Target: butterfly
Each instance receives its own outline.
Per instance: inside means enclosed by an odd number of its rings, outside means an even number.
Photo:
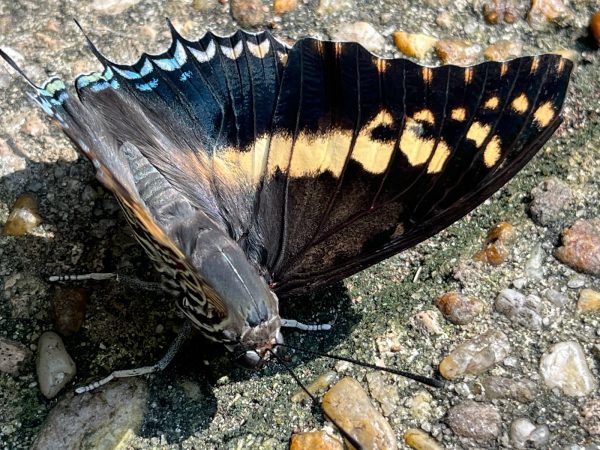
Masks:
[[[423,241],[467,214],[510,180],[548,140],[561,122],[560,114],[573,64],[559,55],[548,54],[466,67],[425,67],[404,59],[385,59],[374,55],[356,43],[303,38],[290,47],[267,31],[220,36],[209,32],[196,42],[184,39],[171,25],[172,45],[161,55],[144,54],[132,65],[115,64],[88,42],[104,69],[77,77],[73,94],[58,77],[33,88],[32,98],[94,165],[98,179],[117,199],[137,239],[177,297],[177,305],[196,328],[209,339],[223,345],[250,368],[262,365],[282,341],[279,300],[325,287]]]

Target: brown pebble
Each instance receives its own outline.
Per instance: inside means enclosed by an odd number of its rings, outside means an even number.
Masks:
[[[340,440],[335,438],[323,431],[318,431],[316,432],[309,432],[293,434],[291,438],[290,446],[290,450],[343,450],[344,446]]]
[[[38,213],[38,203],[36,197],[32,194],[26,193],[19,196],[12,207],[7,220],[2,231],[4,235],[17,236],[22,236],[42,223],[42,220]]]
[[[515,233],[514,226],[506,222],[501,222],[489,231],[483,249],[474,255],[473,259],[476,261],[483,261],[495,266],[502,264],[508,257],[510,253],[510,244],[514,241]]]
[[[591,17],[589,27],[590,33],[596,42],[597,45],[600,46],[600,11],[598,11]]]
[[[483,306],[482,302],[476,299],[468,297],[456,292],[450,292],[438,297],[434,302],[435,305],[441,312],[447,320],[457,325],[464,325],[473,321],[483,310]]]
[[[411,319],[411,323],[415,328],[423,333],[430,335],[439,335],[443,333],[443,329],[440,325],[435,311],[426,310],[416,313]]]
[[[436,53],[443,64],[453,64],[461,66],[468,66],[477,63],[481,57],[481,47],[478,45],[465,40],[455,39],[448,39],[446,40],[440,40],[436,42],[435,47]]]
[[[491,24],[497,24],[502,22],[513,23],[520,14],[519,9],[519,3],[515,0],[489,0],[484,3],[483,8],[483,14],[486,21]]]
[[[565,264],[576,270],[589,273],[595,275],[600,275],[600,219],[579,219],[569,228],[563,231],[562,236],[562,246],[556,250],[555,254],[558,259]]]
[[[230,0],[230,9],[233,19],[238,22],[241,27],[253,28],[262,25],[265,19],[265,15],[262,0]]]
[[[438,39],[424,34],[416,33],[408,33],[400,31],[393,33],[393,37],[395,45],[401,52],[410,57],[413,57],[419,59],[423,59],[433,48]]]
[[[32,352],[20,343],[0,336],[0,373],[6,373],[14,376],[18,375],[24,366],[28,363],[32,356]]]
[[[404,440],[407,445],[416,450],[443,450],[443,447],[432,437],[423,431],[419,429],[408,429],[404,434]]]
[[[398,449],[394,431],[386,420],[373,406],[367,394],[359,383],[354,379],[346,377],[334,385],[325,395],[322,402],[323,411],[360,444],[363,448],[387,450],[393,450]]]
[[[502,420],[497,408],[491,404],[479,403],[469,400],[467,400],[453,407],[449,410],[447,420],[448,424],[454,433],[460,436],[467,437],[475,440],[481,442],[493,440],[500,434]]]
[[[337,373],[333,371],[328,371],[320,376],[312,382],[305,386],[310,393],[314,395],[321,393],[331,385],[337,376]],[[291,398],[291,402],[298,403],[304,401],[308,399],[308,394],[302,389],[300,389],[294,393]]]
[[[55,329],[63,336],[69,336],[79,331],[84,321],[88,297],[87,291],[82,288],[59,288],[55,290],[52,302],[52,317]]]
[[[582,289],[579,294],[579,297],[577,305],[577,311],[581,313],[595,313],[600,311],[600,292],[590,289]]]
[[[273,7],[275,14],[281,14],[292,11],[297,8],[298,1],[296,0],[274,0]]]
[[[522,43],[518,41],[502,39],[500,39],[493,44],[487,47],[484,51],[484,55],[485,59],[495,61],[504,61],[512,59],[517,57],[521,55],[522,51]]]
[[[543,29],[552,23],[561,25],[563,24],[573,17],[573,11],[565,4],[563,0],[531,0],[531,6],[527,16],[527,18],[533,29]]]

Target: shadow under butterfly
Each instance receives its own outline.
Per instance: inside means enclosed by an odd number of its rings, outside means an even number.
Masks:
[[[488,62],[470,67],[424,67],[404,59],[381,59],[355,43],[328,42],[305,37],[289,48],[266,31],[254,34],[240,31],[224,38],[209,32],[194,43],[183,38],[171,27],[173,39],[169,50],[159,55],[143,55],[133,66],[111,63],[90,43],[104,70],[79,76],[75,82],[77,95],[70,94],[62,81],[54,77],[40,87],[25,78],[35,91],[31,96],[94,165],[98,180],[116,196],[136,237],[177,297],[177,304],[195,328],[209,339],[224,345],[244,366],[261,367],[283,345],[278,301],[330,285],[426,239],[470,212],[512,178],[537,152],[561,123],[560,115],[573,63],[556,54],[525,57],[505,62]],[[15,69],[20,70],[4,53],[0,53]]]

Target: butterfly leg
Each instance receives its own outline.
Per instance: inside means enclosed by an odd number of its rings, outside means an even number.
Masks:
[[[98,281],[114,279],[118,282],[122,282],[132,287],[150,291],[162,291],[162,285],[159,283],[143,281],[136,278],[116,273],[87,273],[89,274],[67,275],[59,275],[51,276],[47,279],[51,282],[71,281],[100,280]]]
[[[285,319],[281,319],[281,326],[289,328],[296,328],[305,331],[328,331],[332,328],[331,324],[305,324],[292,319],[293,320]]]
[[[155,373],[164,370],[172,361],[184,342],[188,339],[191,334],[192,328],[192,324],[190,320],[186,320],[175,339],[168,349],[165,355],[154,365],[132,369],[115,371],[106,377],[100,380],[85,386],[77,387],[75,393],[80,394],[91,391],[115,379],[131,377]]]

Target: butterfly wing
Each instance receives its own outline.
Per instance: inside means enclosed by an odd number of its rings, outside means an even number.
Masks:
[[[503,63],[489,62],[467,68],[448,66],[426,68],[405,60],[385,60],[376,57],[357,44],[325,42],[307,39],[299,42],[290,52],[275,113],[268,165],[268,172],[256,223],[264,229],[267,265],[275,291],[281,296],[306,292],[316,287],[333,283],[426,239],[468,213],[497,190],[528,162],[557,128],[572,63],[556,55],[526,57]]]

